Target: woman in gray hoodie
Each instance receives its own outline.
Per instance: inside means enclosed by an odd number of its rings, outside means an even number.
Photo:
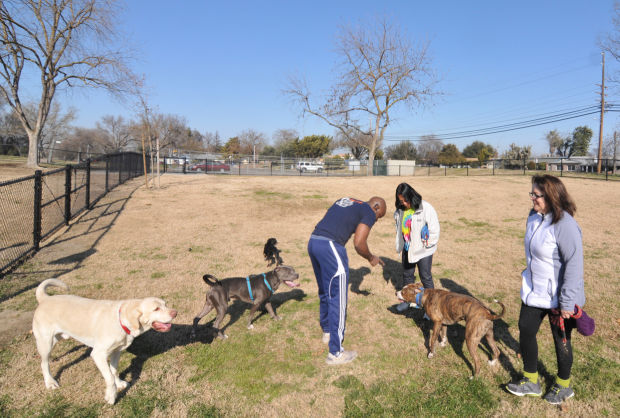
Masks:
[[[576,207],[560,178],[549,175],[533,176],[530,196],[533,207],[528,216],[524,241],[527,266],[522,273],[521,298],[522,302],[519,320],[520,346],[524,367],[524,377],[520,381],[507,384],[506,389],[517,396],[542,396],[542,391],[537,370],[538,356],[537,333],[545,316],[549,316],[551,329],[554,340],[558,367],[558,373],[554,383],[544,399],[553,404],[558,404],[575,395],[570,385],[570,376],[573,359],[571,340],[571,334],[576,325],[576,320],[572,317],[577,305],[581,307],[585,304],[583,256],[581,229],[573,217]]]

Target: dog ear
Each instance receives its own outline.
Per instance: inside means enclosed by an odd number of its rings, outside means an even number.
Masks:
[[[124,324],[128,325],[131,331],[136,330],[141,330],[142,326],[140,319],[143,313],[141,310],[141,301],[137,300],[132,300],[125,303],[121,308],[121,319]]]

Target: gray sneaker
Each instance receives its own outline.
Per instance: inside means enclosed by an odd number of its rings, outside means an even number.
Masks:
[[[408,302],[402,302],[396,306],[396,310],[401,313],[405,311],[410,308],[410,303]]]
[[[550,389],[544,397],[545,400],[551,404],[555,405],[559,405],[564,401],[574,396],[574,391],[569,387],[563,387],[555,383]]]
[[[520,381],[508,383],[505,388],[511,393],[517,396],[542,396],[542,391],[541,387],[539,383],[534,383],[529,379],[524,377]]]
[[[348,363],[354,360],[357,356],[357,351],[343,351],[336,355],[329,353],[325,362],[329,365],[333,365],[342,364]]]

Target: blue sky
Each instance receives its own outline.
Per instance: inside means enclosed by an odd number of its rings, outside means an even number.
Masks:
[[[433,67],[440,76],[439,89],[444,93],[430,106],[413,111],[402,109],[386,133],[387,139],[395,140],[429,134],[441,134],[493,127],[598,104],[601,78],[601,55],[596,41],[612,29],[613,0],[429,1],[406,0],[358,1],[199,1],[129,0],[119,22],[128,44],[137,51],[134,70],[146,77],[151,105],[156,111],[185,117],[189,126],[201,132],[218,132],[224,141],[248,129],[264,133],[269,140],[277,129],[296,129],[301,136],[316,134],[334,135],[333,129],[314,117],[300,118],[299,112],[281,92],[291,74],[305,77],[314,93],[324,92],[336,81],[334,39],[340,26],[370,21],[375,16],[386,16],[398,23],[408,37],[417,42],[429,41]],[[519,145],[531,145],[535,156],[547,152],[546,133],[554,129],[567,136],[577,126],[588,125],[594,132],[593,143],[598,143],[599,115],[591,116],[508,132],[449,140],[461,149],[475,140],[486,142],[503,151],[513,142]],[[105,115],[122,115],[129,120],[136,117],[131,106],[113,101],[101,92],[90,92],[59,96],[62,103],[78,108],[77,126],[92,127]],[[617,113],[606,113],[604,136],[619,128]],[[614,103],[619,92],[608,87],[606,101]],[[615,63],[609,55],[606,59],[606,72],[614,71]]]

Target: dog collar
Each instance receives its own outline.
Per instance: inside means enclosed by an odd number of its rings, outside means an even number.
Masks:
[[[131,335],[131,333],[130,329],[123,324],[121,318],[121,308],[119,307],[118,315],[119,319],[119,323],[121,327],[126,333],[126,334]]]
[[[421,302],[423,294],[424,294],[424,287],[421,292],[416,295],[415,302],[416,308],[421,309],[423,307]]]

